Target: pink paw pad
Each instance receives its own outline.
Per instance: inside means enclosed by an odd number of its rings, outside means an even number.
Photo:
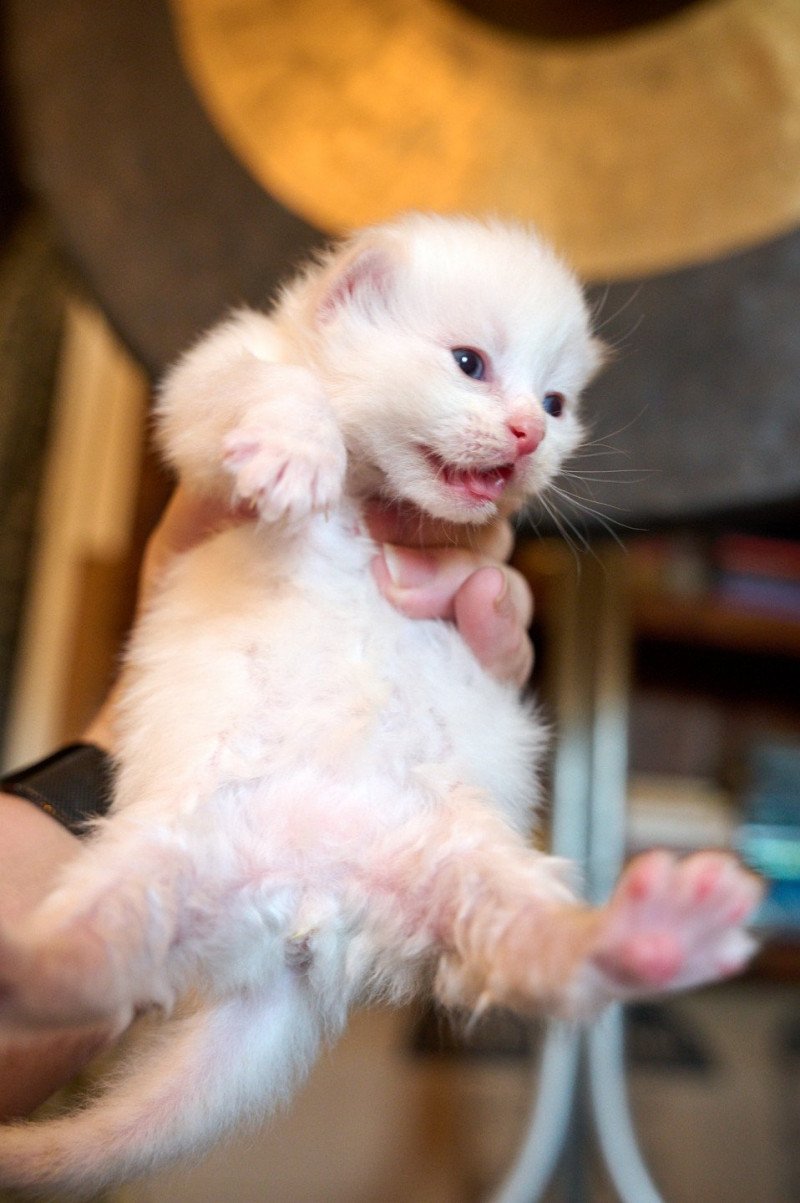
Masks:
[[[622,942],[617,952],[614,968],[620,976],[624,975],[632,983],[638,982],[658,987],[666,985],[679,974],[683,961],[683,951],[678,941],[670,934],[657,932],[650,936],[636,935],[626,942]]]
[[[700,853],[681,861],[664,852],[653,852],[637,858],[628,867],[606,909],[591,960],[617,998],[691,986],[725,977],[741,969],[754,951],[755,943],[742,926],[761,898],[762,885],[731,856],[715,852]]]

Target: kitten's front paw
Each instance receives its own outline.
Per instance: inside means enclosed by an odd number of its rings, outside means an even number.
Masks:
[[[289,439],[265,436],[253,430],[240,429],[227,436],[223,464],[233,477],[236,500],[250,502],[265,521],[275,521],[286,516],[297,520],[315,511],[324,511],[334,505],[341,496],[345,465],[344,449],[323,447]]]
[[[762,897],[762,884],[732,857],[724,853],[704,852],[679,860],[665,852],[651,852],[637,858],[628,866],[603,914],[589,957],[589,973],[599,974],[602,988],[610,997],[622,999],[681,989],[728,977],[742,969],[758,946],[743,926]]]
[[[244,425],[233,430],[224,438],[223,465],[233,478],[236,500],[250,502],[265,521],[275,521],[285,517],[298,520],[315,511],[324,511],[335,505],[341,497],[346,467],[346,451],[341,435],[332,420],[322,413],[316,423],[306,423],[306,429],[286,431],[255,425]]]

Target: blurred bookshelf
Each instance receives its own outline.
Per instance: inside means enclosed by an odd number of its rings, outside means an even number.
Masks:
[[[765,944],[752,972],[773,978],[800,979],[800,542],[729,531],[715,535],[662,537],[633,542],[630,555],[631,611],[636,643],[637,679],[652,688],[666,685],[689,698],[701,697],[718,719],[713,785],[728,794],[729,846],[767,880],[767,894],[756,921]]]
[[[638,635],[687,644],[698,644],[732,650],[800,657],[800,542],[731,533],[712,537],[662,537],[635,541],[631,546],[631,591],[634,621]]]
[[[736,650],[755,652],[769,652],[800,657],[800,618],[794,619],[775,614],[763,614],[741,609],[731,602],[713,597],[695,598],[660,596],[648,591],[634,592],[634,614],[637,631],[640,635]]]

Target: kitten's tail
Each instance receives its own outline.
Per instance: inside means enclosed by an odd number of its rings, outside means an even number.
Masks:
[[[150,1172],[175,1159],[199,1153],[246,1115],[255,1120],[288,1095],[311,1064],[319,1048],[322,1024],[306,980],[287,971],[266,995],[237,997],[152,1027],[146,1023],[124,1061],[85,1108],[48,1121],[21,1123],[0,1127],[0,1186],[46,1194],[57,1192],[85,1198],[104,1188]]]

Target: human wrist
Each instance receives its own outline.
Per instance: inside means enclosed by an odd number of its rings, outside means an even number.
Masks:
[[[54,877],[79,849],[79,841],[63,824],[26,800],[16,795],[0,791],[0,828],[3,832],[0,880],[0,911],[4,923],[12,925],[26,916],[52,888]]]
[[[106,699],[84,729],[82,734],[79,738],[81,742],[92,744],[100,748],[107,753],[112,754],[116,743],[116,726],[117,704],[120,686],[118,681],[112,688]]]
[[[110,754],[114,744],[114,730],[110,715],[104,707],[86,726],[80,738],[79,742],[92,745]]]
[[[0,778],[0,788],[4,794],[25,800],[35,808],[56,820],[73,835],[83,834],[93,820],[105,814],[112,800],[113,784],[113,762],[108,752],[95,743],[80,741],[62,747],[40,761],[12,771]]]

